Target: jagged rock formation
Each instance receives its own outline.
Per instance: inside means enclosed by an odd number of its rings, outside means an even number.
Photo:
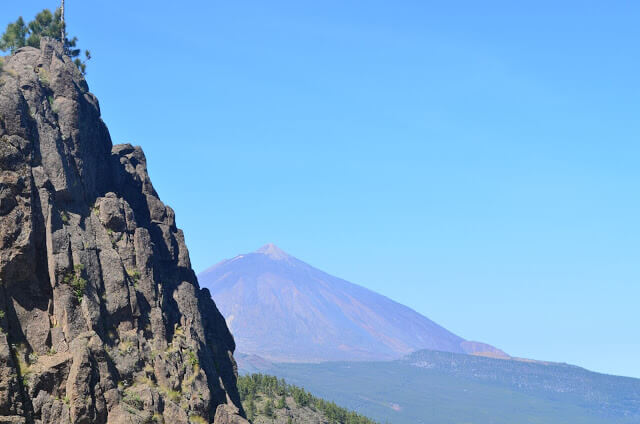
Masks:
[[[161,202],[148,177],[143,150],[129,145],[112,146],[108,131],[101,119],[98,101],[89,91],[84,79],[56,41],[44,39],[39,49],[27,47],[4,59],[0,86],[0,423],[138,423],[165,422],[173,424],[190,422],[245,423],[236,384],[236,366],[233,358],[234,342],[208,291],[199,288],[181,232],[176,226],[173,210]]]

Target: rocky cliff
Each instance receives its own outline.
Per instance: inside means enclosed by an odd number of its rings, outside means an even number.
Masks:
[[[0,80],[0,423],[138,423],[167,422],[172,424],[192,422],[245,423],[236,384],[233,338],[207,290],[201,290],[191,266],[183,235],[176,225],[173,210],[161,202],[147,174],[145,156],[139,147],[112,144],[108,131],[101,119],[98,101],[89,91],[84,78],[56,41],[44,39],[39,49],[23,48],[4,59]]]

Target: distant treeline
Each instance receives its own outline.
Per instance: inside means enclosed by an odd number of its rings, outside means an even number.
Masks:
[[[242,402],[249,418],[254,419],[258,413],[256,409],[255,402],[258,397],[267,397],[264,409],[261,413],[269,417],[273,417],[275,409],[287,408],[285,397],[292,397],[298,407],[308,407],[324,414],[330,423],[341,424],[377,424],[376,422],[356,413],[342,408],[331,402],[315,397],[302,388],[288,384],[282,379],[262,374],[253,374],[239,377],[238,386]]]

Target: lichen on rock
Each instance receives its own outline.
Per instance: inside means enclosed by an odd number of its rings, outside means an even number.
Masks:
[[[174,211],[161,202],[149,178],[142,149],[128,144],[113,146],[107,129],[100,117],[100,107],[81,74],[56,41],[44,38],[39,49],[25,47],[5,59],[0,77],[0,312],[0,422],[41,423],[183,423],[196,422],[246,423],[236,387],[237,370],[233,357],[234,341],[207,290],[201,290],[191,266],[182,231],[176,227]]]

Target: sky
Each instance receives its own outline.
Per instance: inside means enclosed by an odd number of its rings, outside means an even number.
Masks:
[[[66,0],[68,32],[79,37],[79,45],[92,51],[87,77],[115,143],[141,144],[147,156],[150,176],[163,201],[174,208],[197,271],[270,242],[315,267],[378,292],[411,307],[464,338],[490,343],[516,356],[576,364],[600,372],[640,377],[640,167],[640,48],[640,3],[627,1],[421,1],[336,0],[314,1],[184,0],[180,2]],[[43,7],[55,8],[57,1],[23,0],[2,5],[0,25],[22,15],[30,20]]]

